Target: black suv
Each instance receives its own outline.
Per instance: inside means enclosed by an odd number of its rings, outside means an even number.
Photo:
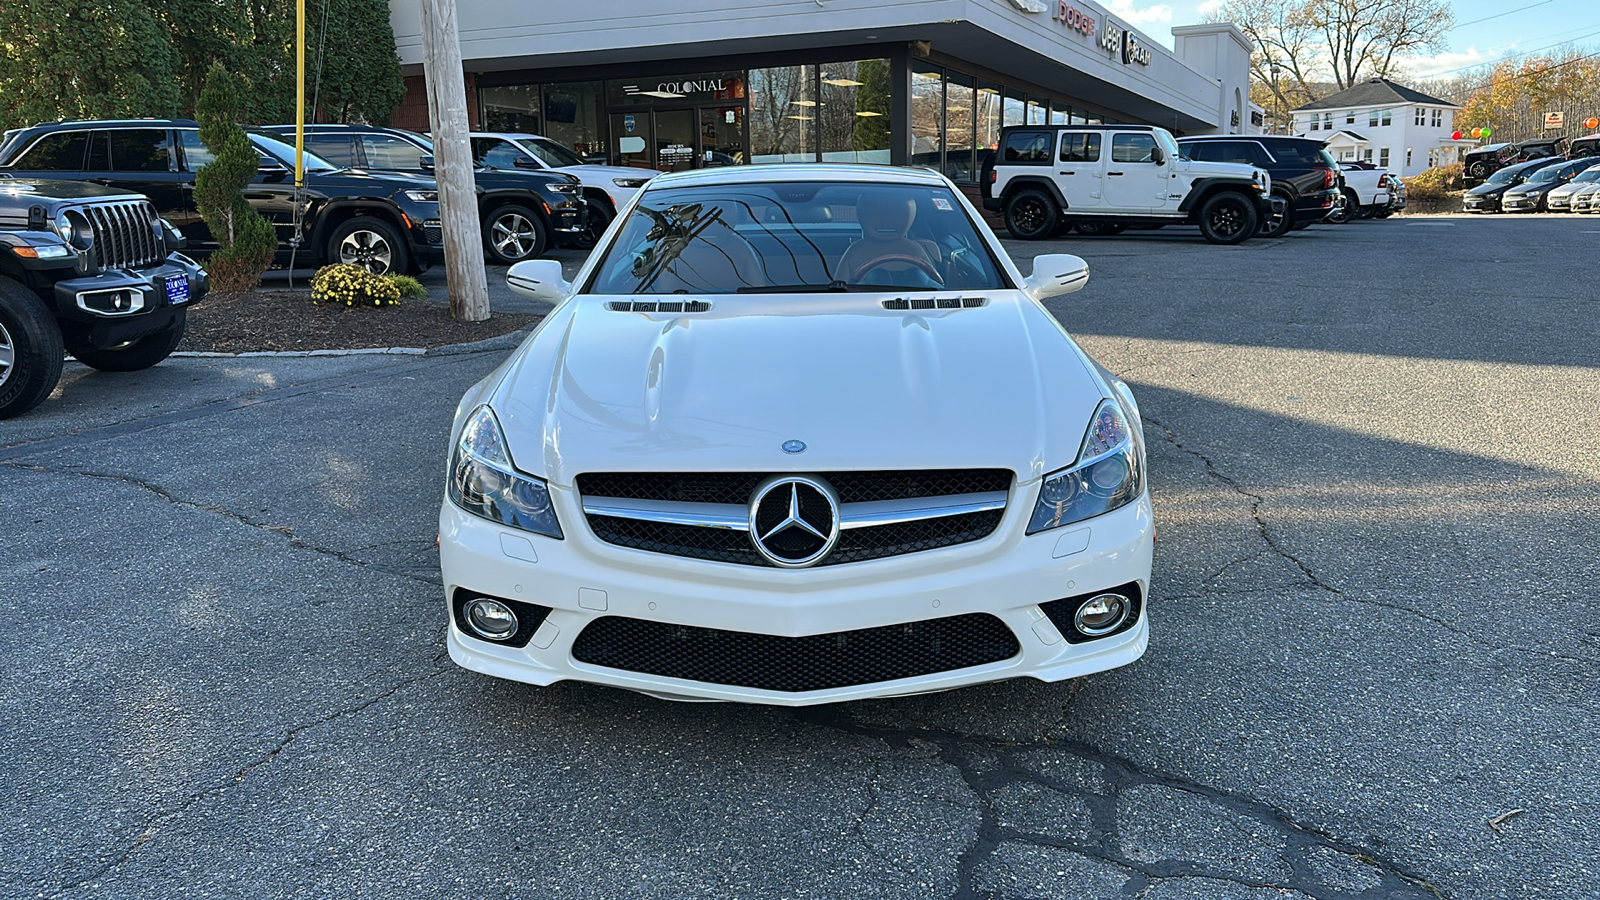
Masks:
[[[62,372],[64,350],[91,368],[119,372],[149,368],[167,357],[183,338],[187,309],[206,294],[209,284],[205,270],[180,252],[182,237],[160,218],[147,198],[130,192],[82,182],[21,180],[0,175],[0,420],[23,414],[43,401],[54,388]]]
[[[1469,187],[1481,183],[1495,172],[1505,167],[1537,159],[1562,156],[1567,142],[1566,137],[1533,139],[1517,143],[1505,143],[1490,145],[1472,150],[1463,156],[1464,178]]]
[[[579,180],[568,173],[484,168],[480,160],[474,174],[486,251],[492,262],[508,265],[544,254],[555,234],[573,239],[583,234],[588,209]],[[433,144],[429,138],[409,131],[362,125],[307,125],[304,145],[332,163],[372,172],[432,173],[433,169]],[[294,125],[266,126],[288,143],[294,142]]]
[[[1338,164],[1324,148],[1324,142],[1315,139],[1272,135],[1211,135],[1183,137],[1178,140],[1179,149],[1188,157],[1199,161],[1245,163],[1264,170],[1271,176],[1273,196],[1284,199],[1285,215],[1275,215],[1261,224],[1261,235],[1269,237],[1280,237],[1296,226],[1302,228],[1321,220],[1332,210],[1340,194],[1341,180]]]
[[[148,196],[160,216],[182,229],[196,255],[205,255],[217,248],[192,196],[196,171],[213,157],[199,139],[197,123],[187,120],[139,119],[48,123],[17,131],[0,149],[0,169],[18,177],[91,181]],[[304,209],[300,225],[304,241],[296,253],[295,265],[318,265],[334,262],[359,264],[376,273],[413,271],[444,259],[435,181],[430,178],[368,173],[340,168],[312,154],[305,154]],[[265,132],[250,132],[250,137],[261,157],[261,170],[244,197],[276,227],[280,238],[279,264],[287,263],[296,229],[293,147]]]

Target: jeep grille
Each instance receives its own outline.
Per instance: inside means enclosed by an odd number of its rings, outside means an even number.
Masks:
[[[156,214],[149,201],[133,200],[91,205],[82,208],[81,212],[90,224],[93,233],[95,261],[103,268],[135,269],[158,264],[165,256],[164,249],[156,231]]]

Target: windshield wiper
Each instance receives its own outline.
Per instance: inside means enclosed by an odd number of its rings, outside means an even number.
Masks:
[[[849,292],[853,289],[842,280],[835,280],[825,285],[811,284],[785,285],[767,285],[742,287],[736,292],[742,294],[753,293],[816,293]]]

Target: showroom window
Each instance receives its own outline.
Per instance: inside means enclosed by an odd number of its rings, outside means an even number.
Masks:
[[[818,114],[819,143],[823,161],[886,164],[890,162],[889,114],[890,106],[890,65],[887,58],[826,64],[818,67],[820,104]]]
[[[945,107],[943,69],[919,63],[913,67],[911,93],[911,164],[926,166],[943,171],[943,127]]]
[[[537,133],[549,138],[570,149],[587,162],[606,162],[605,125],[606,109],[602,82],[577,82],[549,85],[545,86],[543,98],[543,131]]]
[[[1004,95],[1003,118],[1003,124],[1008,126],[1025,124],[1025,104],[1022,98],[1013,91],[1007,90]]]
[[[521,132],[541,134],[545,131],[540,113],[540,85],[512,85],[510,86],[486,87],[480,90],[480,117],[485,130],[500,132]]]
[[[749,75],[751,161],[757,163],[798,162],[816,161],[818,157],[816,130],[818,103],[816,94],[817,74],[816,66],[787,66],[750,70]]]
[[[1047,108],[1046,104],[1037,99],[1030,98],[1027,103],[1027,124],[1047,124]]]
[[[944,174],[955,182],[977,182],[974,148],[975,128],[974,114],[975,100],[975,82],[973,77],[954,72],[948,72],[945,81],[945,132],[944,143],[945,157]]]
[[[1002,119],[1002,100],[999,88],[995,85],[980,82],[976,94],[977,107],[975,111],[977,132],[976,143],[981,155],[984,150],[994,149],[997,145]]]

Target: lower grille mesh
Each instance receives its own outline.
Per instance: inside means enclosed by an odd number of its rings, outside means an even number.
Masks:
[[[1010,659],[1021,651],[1013,632],[997,617],[987,614],[968,614],[918,622],[802,637],[785,637],[669,624],[612,616],[598,618],[579,633],[572,648],[573,659],[591,665],[699,682],[794,693],[876,683],[962,669]]]

